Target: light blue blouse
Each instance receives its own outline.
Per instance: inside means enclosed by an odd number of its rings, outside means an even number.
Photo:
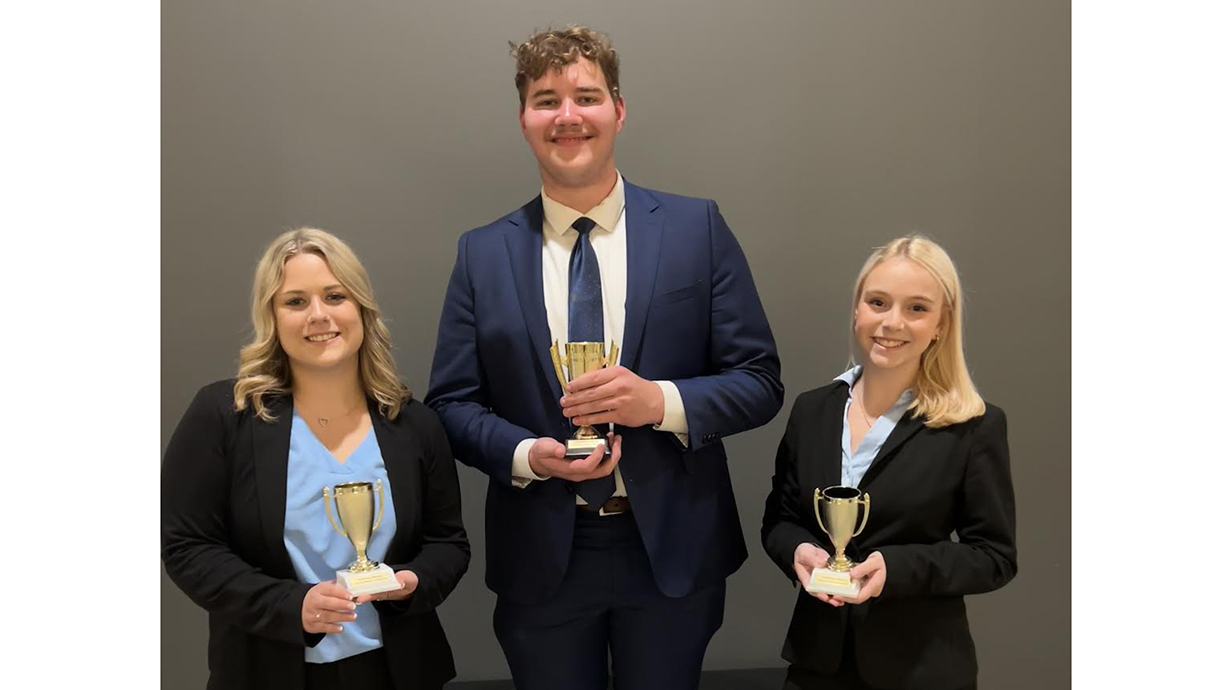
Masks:
[[[284,542],[300,581],[313,584],[336,579],[336,571],[347,567],[356,559],[356,551],[349,541],[332,528],[324,511],[323,488],[354,481],[381,482],[384,495],[384,511],[379,527],[372,535],[367,550],[368,559],[382,561],[396,529],[396,522],[390,484],[377,440],[372,429],[344,463],[339,463],[312,432],[297,410],[293,415],[288,464]],[[370,603],[356,607],[357,620],[342,623],[343,633],[328,634],[314,647],[306,649],[305,660],[310,663],[328,663],[382,647],[382,638],[378,614]]]
[[[843,380],[849,385],[849,394],[844,408],[842,442],[842,486],[857,487],[890,434],[906,412],[914,397],[914,392],[910,389],[906,390],[890,408],[874,422],[861,441],[859,447],[853,452],[851,445],[851,438],[848,415],[852,399],[851,391],[862,372],[862,366],[856,365],[833,380]]]

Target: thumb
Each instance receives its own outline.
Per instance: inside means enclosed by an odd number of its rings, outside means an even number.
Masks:
[[[852,568],[849,575],[854,579],[860,579],[868,576],[875,572],[876,569],[875,564],[868,560],[865,560]]]

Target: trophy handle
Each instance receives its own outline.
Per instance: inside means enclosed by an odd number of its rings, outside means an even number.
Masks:
[[[868,493],[865,493],[863,499],[856,502],[863,504],[864,508],[863,514],[863,518],[859,527],[853,534],[853,538],[861,533],[866,526],[870,511],[871,503],[870,498]]]
[[[618,355],[619,349],[614,339],[611,343],[611,347],[609,351],[608,356],[605,361],[605,366],[610,367],[614,367],[619,363]]]
[[[821,492],[819,488],[815,488],[814,492],[813,503],[816,519],[820,527],[825,534],[832,539],[831,535],[826,528],[819,512],[819,503],[821,499]]]
[[[323,499],[325,512],[330,523],[337,533],[345,538],[347,535],[339,527],[334,518],[333,512],[330,507],[330,490],[328,486],[323,489]]]
[[[553,343],[549,348],[550,355],[553,363],[555,372],[561,387],[562,394],[568,393],[566,380],[562,366],[562,357],[559,351],[559,345],[558,341],[553,341]]]
[[[376,492],[378,496],[378,510],[375,522],[372,528],[374,534],[381,521],[383,514],[383,507],[384,503],[383,496],[383,488],[381,480],[378,479],[375,484]]]

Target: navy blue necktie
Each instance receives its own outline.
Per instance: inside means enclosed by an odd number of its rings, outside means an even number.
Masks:
[[[589,232],[596,226],[596,222],[582,215],[571,226],[578,231],[579,236],[570,255],[569,276],[568,342],[605,342],[604,330],[602,289],[598,260],[589,238]],[[604,477],[575,483],[576,492],[590,505],[599,506],[615,492],[615,480],[611,474]]]

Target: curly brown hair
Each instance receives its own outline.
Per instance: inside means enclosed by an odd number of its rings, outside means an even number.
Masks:
[[[548,30],[537,32],[522,44],[508,43],[517,66],[515,81],[522,107],[525,107],[529,84],[543,76],[550,67],[559,70],[583,57],[599,65],[607,82],[609,90],[614,100],[620,98],[619,73],[619,57],[607,36],[588,27],[574,26],[561,30]]]

